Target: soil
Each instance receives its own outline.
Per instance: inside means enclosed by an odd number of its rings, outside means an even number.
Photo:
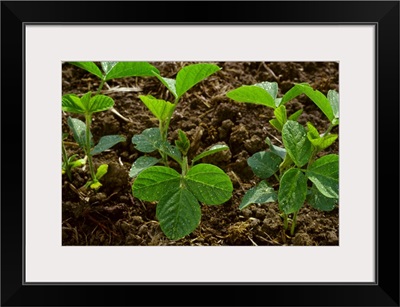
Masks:
[[[150,94],[158,98],[173,101],[171,93],[154,77],[136,77],[110,80],[103,88],[102,93],[114,98],[116,113],[111,110],[94,114],[91,129],[95,143],[104,135],[120,134],[126,137],[126,141],[116,145],[109,150],[93,157],[94,165],[109,164],[109,171],[102,179],[102,187],[96,192],[80,188],[88,181],[88,169],[74,168],[71,182],[66,175],[62,175],[62,245],[72,245],[201,246],[287,245],[316,246],[339,245],[339,205],[330,212],[319,211],[306,204],[299,211],[296,230],[293,236],[284,231],[277,203],[252,205],[242,210],[237,209],[244,193],[260,181],[247,164],[247,159],[253,154],[268,148],[265,142],[267,136],[278,147],[281,141],[279,134],[268,122],[273,116],[272,109],[259,105],[234,102],[226,97],[225,93],[242,85],[250,85],[264,81],[277,82],[279,87],[278,97],[282,95],[296,83],[305,82],[325,94],[331,89],[339,90],[338,62],[213,62],[223,69],[191,88],[181,99],[170,124],[169,141],[177,139],[177,128],[186,132],[191,142],[190,157],[215,144],[227,144],[231,150],[209,156],[206,160],[224,170],[231,178],[234,188],[232,198],[224,204],[216,206],[201,205],[201,223],[192,233],[179,240],[169,240],[162,232],[156,217],[156,203],[141,201],[133,196],[131,190],[133,179],[129,177],[130,168],[137,158],[143,155],[131,142],[133,135],[141,133],[144,129],[158,126],[158,122],[139,99],[139,95]],[[62,93],[80,95],[90,90],[95,92],[100,84],[96,76],[67,63],[62,64]],[[329,124],[323,114],[306,96],[302,95],[286,104],[289,115],[303,107],[303,112],[299,119],[300,123],[312,122],[320,131],[325,131]],[[83,119],[77,115],[62,112],[63,133],[68,133],[66,148],[69,155],[76,154],[83,159],[84,153],[75,143],[67,123],[68,116]],[[164,77],[175,78],[177,72],[183,67],[194,62],[151,62]],[[340,144],[338,140],[323,153],[338,153]],[[337,127],[332,131],[338,133]]]

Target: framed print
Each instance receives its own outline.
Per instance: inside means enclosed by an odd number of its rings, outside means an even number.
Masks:
[[[94,306],[167,305],[298,306],[399,306],[399,203],[398,199],[399,1],[231,1],[175,1],[24,2],[2,1],[1,6],[2,59],[1,72],[2,159],[1,212],[1,305],[6,306]]]

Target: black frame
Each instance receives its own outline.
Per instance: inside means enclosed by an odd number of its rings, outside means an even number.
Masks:
[[[399,306],[399,183],[398,179],[399,160],[399,1],[220,1],[86,1],[2,1],[1,6],[1,74],[1,172],[1,306],[127,306],[131,305],[156,306],[319,306]],[[28,285],[23,283],[23,252],[24,160],[24,104],[24,54],[23,45],[25,23],[170,23],[186,25],[191,23],[236,24],[250,23],[307,24],[372,24],[376,26],[376,70],[376,111],[376,176],[377,271],[377,282],[372,284],[261,284],[221,284],[217,283],[195,284],[116,284]],[[355,221],[354,230],[362,233],[362,225]]]

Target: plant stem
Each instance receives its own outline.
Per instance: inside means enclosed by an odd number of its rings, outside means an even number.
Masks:
[[[72,178],[68,161],[68,156],[65,148],[64,141],[62,141],[62,154],[64,162],[65,167],[65,171],[70,181],[72,181]]]
[[[296,211],[293,216],[291,228],[291,232],[290,232],[293,237],[294,233],[294,232],[296,224],[298,211]]]
[[[284,221],[284,229],[287,230],[288,226],[288,215],[285,213],[283,213]]]
[[[97,179],[95,174],[94,167],[92,161],[92,157],[90,153],[91,149],[90,129],[91,123],[91,114],[85,114],[86,126],[86,153],[88,161],[91,177],[93,181],[93,182],[97,182]]]
[[[178,99],[176,99],[174,103],[174,107],[166,121],[160,121],[159,124],[160,131],[162,140],[164,141],[168,141],[167,140],[168,131],[171,119],[174,112],[178,103]],[[163,161],[166,166],[168,166],[167,163],[168,163],[167,159],[168,157],[166,153],[160,152]]]
[[[330,124],[327,130],[323,133],[321,137],[325,137],[332,129],[332,128],[336,126],[337,125],[335,125],[331,123]]]
[[[105,80],[102,79],[98,89],[96,93],[96,95],[99,95],[101,90],[102,90],[103,86],[104,86]]]

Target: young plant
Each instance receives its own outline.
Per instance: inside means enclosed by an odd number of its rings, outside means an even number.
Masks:
[[[280,132],[284,147],[274,146],[268,137],[266,141],[270,149],[258,152],[251,156],[247,161],[256,176],[262,179],[257,185],[246,192],[238,209],[243,209],[252,204],[262,204],[277,201],[283,217],[284,230],[289,228],[289,216],[292,216],[290,235],[294,234],[298,212],[305,202],[317,209],[325,211],[333,210],[337,206],[339,195],[339,156],[335,154],[329,154],[321,155],[323,151],[337,140],[338,135],[331,133],[332,128],[339,125],[339,94],[331,89],[326,96],[306,83],[296,84],[282,97],[277,98],[278,88],[277,82],[264,82],[253,85],[242,86],[227,93],[227,97],[238,102],[260,104],[274,109],[275,117],[268,122]],[[329,127],[321,134],[313,124],[308,122],[307,127],[303,127],[297,120],[303,111],[299,110],[288,116],[285,105],[289,101],[302,94],[304,94],[314,102],[329,120]],[[271,176],[279,182],[277,192],[268,180]]]
[[[159,122],[159,127],[146,129],[140,135],[136,135],[132,138],[132,142],[139,151],[146,153],[150,153],[156,150],[158,150],[162,158],[162,162],[167,166],[167,155],[166,153],[157,149],[154,144],[160,141],[166,142],[167,140],[169,126],[174,112],[180,100],[185,93],[194,86],[216,72],[221,69],[216,64],[198,63],[196,64],[192,64],[182,68],[177,74],[176,79],[173,79],[160,76],[159,71],[153,71],[153,75],[157,77],[167,88],[171,92],[174,97],[174,101],[170,102],[162,99],[158,99],[150,95],[143,95],[139,96],[140,99],[157,119]],[[153,165],[158,162],[154,158],[142,156],[140,162],[143,167]]]
[[[88,160],[92,180],[87,183],[85,187],[89,186],[94,189],[98,189],[101,185],[99,179],[106,174],[108,165],[101,165],[95,173],[91,157],[111,147],[120,142],[125,141],[125,138],[120,136],[108,136],[102,137],[96,147],[92,149],[93,143],[92,137],[90,131],[90,127],[93,113],[107,110],[111,110],[118,115],[121,116],[114,108],[114,101],[109,97],[103,95],[99,95],[106,81],[113,79],[138,76],[153,76],[153,73],[159,72],[155,67],[147,62],[112,62],[106,61],[100,62],[101,70],[95,62],[68,62],[71,64],[81,68],[97,76],[100,80],[100,84],[94,97],[91,97],[91,93],[86,94],[80,98],[75,95],[64,95],[62,99],[63,111],[85,115],[85,123],[77,119],[71,118],[68,119],[68,124],[72,131],[75,139],[80,146],[84,149]],[[63,142],[63,173],[66,172],[70,180],[71,178],[70,171],[72,167],[78,166],[81,160],[73,161],[75,155],[70,158],[67,157]]]
[[[72,175],[71,170],[74,168],[83,166],[86,162],[86,158],[82,159],[76,159],[77,155],[75,154],[71,156],[68,156],[65,146],[64,141],[67,137],[69,135],[65,132],[62,136],[62,159],[63,157],[62,164],[62,175],[66,174],[70,181],[72,181]]]
[[[163,233],[171,240],[176,240],[182,238],[195,230],[199,224],[201,219],[201,209],[199,202],[208,205],[219,205],[230,199],[232,195],[233,186],[229,177],[225,172],[216,166],[204,163],[194,164],[206,156],[228,149],[227,145],[216,145],[193,158],[189,166],[187,154],[190,147],[190,143],[184,131],[178,130],[179,139],[175,141],[176,147],[171,146],[167,141],[161,141],[157,143],[156,147],[159,151],[175,160],[179,165],[181,170],[180,174],[173,168],[166,166],[145,166],[144,171],[141,165],[136,164],[132,168],[137,176],[132,186],[132,192],[134,196],[144,201],[157,202],[156,215]]]
[[[75,139],[79,145],[84,151],[88,161],[91,179],[86,183],[85,188],[89,187],[93,189],[98,189],[101,185],[99,179],[107,173],[108,165],[104,164],[102,165],[95,171],[92,160],[92,156],[98,154],[120,142],[126,141],[125,137],[118,135],[111,135],[101,137],[97,145],[93,147],[93,138],[90,130],[93,113],[109,110],[114,104],[113,99],[107,96],[101,95],[96,95],[92,97],[92,93],[90,91],[81,97],[73,94],[67,94],[62,96],[62,111],[83,115],[85,119],[85,123],[78,119],[69,117],[68,120],[68,124],[72,131]]]

